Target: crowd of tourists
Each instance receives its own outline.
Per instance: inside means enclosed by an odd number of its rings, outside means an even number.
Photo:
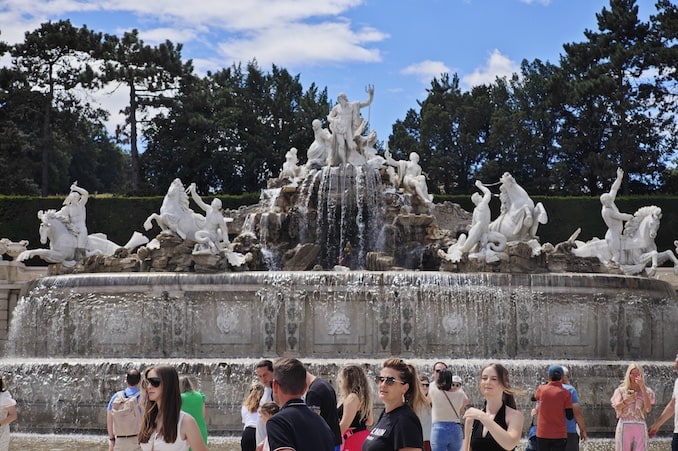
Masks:
[[[256,378],[248,388],[241,406],[242,430],[241,451],[496,451],[516,449],[523,436],[525,414],[517,407],[516,398],[528,394],[510,386],[508,369],[500,363],[490,363],[480,370],[478,385],[481,398],[473,405],[464,390],[462,378],[440,361],[434,363],[431,375],[419,374],[412,364],[398,358],[388,358],[373,381],[369,380],[365,366],[351,364],[341,367],[337,374],[335,385],[310,373],[302,362],[294,358],[281,358],[275,361],[261,360],[254,367]],[[106,408],[109,451],[206,451],[208,439],[205,415],[205,395],[197,389],[191,376],[179,376],[175,367],[162,365],[148,368],[141,372],[134,368],[127,370],[125,388],[113,394]],[[578,451],[581,443],[589,439],[577,391],[569,379],[569,368],[555,363],[547,369],[548,382],[538,385],[530,398],[534,402],[525,451]],[[675,381],[671,398],[655,421],[648,427],[647,418],[655,403],[655,393],[646,383],[642,365],[631,363],[618,387],[614,389],[610,403],[616,414],[615,451],[647,451],[650,439],[673,416],[674,424],[671,450],[678,451],[678,377]],[[0,451],[9,450],[9,424],[18,419],[16,403],[0,376]],[[374,410],[376,398],[384,407]],[[678,373],[678,354],[674,363]]]

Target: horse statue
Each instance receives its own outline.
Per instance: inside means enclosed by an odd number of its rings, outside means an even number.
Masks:
[[[41,244],[45,244],[49,241],[50,249],[35,249],[23,251],[17,257],[17,261],[24,261],[36,256],[50,263],[61,263],[68,267],[74,266],[76,262],[76,255],[77,239],[69,230],[56,210],[50,209],[46,211],[39,210],[37,215],[41,222],[39,230]],[[107,239],[106,234],[98,233],[88,235],[87,244],[85,251],[85,256],[96,255],[113,255],[117,249],[124,247],[131,250],[148,242],[148,238],[138,232],[134,232],[133,236],[125,246],[121,246]]]
[[[146,219],[143,225],[146,231],[151,229],[153,225],[151,221],[155,220],[162,232],[170,232],[174,233],[184,240],[188,239],[196,241],[196,232],[205,228],[205,217],[192,211],[189,205],[190,204],[188,194],[179,178],[175,178],[168,189],[161,206],[159,214],[153,213]]]
[[[490,231],[498,232],[505,236],[508,242],[528,242],[537,240],[536,232],[539,224],[547,224],[548,216],[542,203],[535,204],[524,189],[523,189],[508,172],[503,174],[500,180],[501,184],[499,197],[501,202],[500,214],[489,226]]]
[[[654,276],[657,267],[667,261],[672,261],[674,265],[674,273],[678,275],[678,259],[671,249],[661,252],[657,251],[655,241],[660,224],[662,213],[661,208],[656,206],[645,206],[638,209],[630,220],[626,222],[621,238],[621,256],[620,267],[625,274],[632,275],[638,274],[645,270],[648,276]],[[612,259],[612,254],[606,241],[595,238],[585,243],[575,240],[576,247],[571,250],[575,255],[581,257],[596,257],[603,263],[609,263]]]

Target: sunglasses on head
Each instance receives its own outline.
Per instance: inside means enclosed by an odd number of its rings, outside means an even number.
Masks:
[[[146,380],[146,382],[156,388],[158,388],[161,384],[161,378],[159,377],[147,377]]]
[[[377,384],[384,383],[389,386],[392,385],[397,382],[404,385],[407,382],[400,381],[395,379],[397,378],[393,377],[390,377],[376,376],[375,380]]]

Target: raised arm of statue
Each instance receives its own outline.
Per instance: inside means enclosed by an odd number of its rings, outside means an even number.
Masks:
[[[372,103],[374,96],[374,86],[372,85],[368,85],[365,91],[369,94],[369,98],[364,102],[359,103],[360,108],[362,108],[368,106]]]
[[[83,188],[78,186],[77,181],[74,181],[70,188],[71,193],[72,192],[76,192],[80,195],[78,200],[76,202],[81,205],[82,205],[86,204],[88,200],[89,194],[87,190]]]
[[[483,194],[481,202],[484,205],[489,205],[492,195],[491,191],[479,180],[476,180],[475,185]]]
[[[192,182],[187,189],[187,192],[190,193],[192,197],[195,202],[200,208],[206,212],[209,212],[211,209],[211,207],[205,203],[197,193],[197,188],[195,182]]]
[[[609,193],[613,201],[615,200],[617,192],[621,186],[623,179],[624,172],[622,168],[618,168],[617,171],[617,177],[615,181],[612,185]]]

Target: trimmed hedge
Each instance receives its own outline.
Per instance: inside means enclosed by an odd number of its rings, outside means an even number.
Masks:
[[[541,243],[549,242],[553,244],[566,241],[577,228],[581,228],[579,239],[586,240],[596,237],[603,238],[607,229],[600,215],[601,204],[598,197],[559,197],[531,196],[535,202],[543,202],[549,218],[547,225],[540,225],[538,232]],[[91,195],[87,205],[87,225],[90,233],[98,232],[106,234],[110,240],[120,244],[125,244],[135,230],[144,233],[143,223],[150,213],[159,212],[163,197],[113,197]],[[43,247],[39,241],[39,221],[37,217],[37,210],[56,209],[61,208],[64,197],[0,196],[0,238],[8,238],[14,241],[29,239],[29,249]],[[678,238],[678,196],[638,196],[618,197],[616,203],[621,212],[632,213],[642,206],[657,205],[662,209],[663,217],[656,242],[658,250],[675,249],[673,242]],[[235,196],[219,196],[225,209],[236,209],[240,206],[257,204],[259,197],[258,192]],[[456,203],[469,212],[474,208],[469,196],[452,196],[440,195],[435,198],[436,202],[450,201]],[[495,198],[491,203],[494,219],[499,213],[499,201]],[[158,233],[160,229],[156,226],[145,235],[151,237]]]

